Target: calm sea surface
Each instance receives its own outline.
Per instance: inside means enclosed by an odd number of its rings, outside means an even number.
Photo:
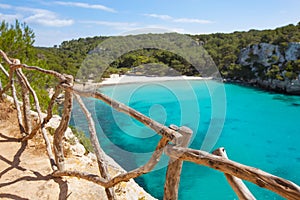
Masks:
[[[300,185],[300,97],[265,92],[251,88],[228,84],[222,84],[212,81],[169,81],[160,83],[133,84],[103,87],[100,91],[130,106],[144,114],[166,125],[175,124],[179,126],[189,126],[194,132],[190,147],[210,151],[220,147],[225,147],[229,158],[240,163],[256,167],[278,176],[288,179]],[[134,169],[146,163],[153,152],[160,137],[137,121],[121,113],[114,111],[108,106],[98,100],[90,99],[84,99],[93,115],[97,125],[97,130],[100,142],[105,152],[116,160],[126,170]],[[221,173],[211,169],[191,163],[184,162],[179,193],[180,199],[238,199]],[[156,198],[162,199],[163,194],[164,180],[168,158],[164,155],[160,162],[153,172],[136,179],[137,182]],[[251,183],[246,183],[257,199],[283,199],[269,190],[262,189]],[[83,114],[75,103],[71,124],[75,125],[86,131],[87,125]]]

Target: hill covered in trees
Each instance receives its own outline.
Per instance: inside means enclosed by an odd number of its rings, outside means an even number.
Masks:
[[[248,67],[243,67],[239,61],[241,50],[250,46],[265,43],[275,45],[279,47],[283,51],[288,47],[290,42],[300,42],[300,22],[296,25],[291,24],[271,30],[252,30],[241,32],[208,34],[204,35],[188,35],[206,50],[213,60],[218,68],[223,78],[246,79],[254,78]],[[64,41],[61,45],[50,48],[38,48],[39,52],[38,57],[46,62],[53,69],[62,72],[69,73],[75,75],[86,57],[91,52],[102,42],[110,37],[105,37],[97,36],[92,38],[84,38],[68,41]],[[170,52],[158,49],[140,49],[123,55],[110,64],[110,66],[104,74],[106,76],[112,73],[116,73],[123,74],[135,67],[140,70],[141,75],[143,72],[143,65],[151,63],[157,63],[164,64],[172,68],[181,74],[186,75],[202,75],[195,70],[191,64],[181,57]],[[283,71],[288,65],[290,72],[294,73],[293,77],[299,73],[299,61],[297,60],[287,63],[283,63]],[[154,75],[165,75],[157,69],[150,73]],[[272,64],[270,69],[266,68],[265,74],[270,74],[269,70],[272,70]],[[84,78],[88,78],[89,74],[85,74]]]
[[[52,47],[34,47],[34,32],[27,26],[18,22],[14,26],[10,26],[6,23],[2,22],[0,33],[0,44],[2,49],[8,52],[9,56],[20,58],[23,63],[34,65],[38,65],[47,69],[52,69],[62,73],[71,74],[78,78],[86,80],[91,78],[95,81],[101,81],[102,78],[114,73],[124,74],[129,72],[133,74],[140,75],[146,74],[155,76],[174,75],[205,76],[205,72],[196,70],[192,63],[188,61],[181,56],[166,50],[151,48],[143,48],[128,52],[120,56],[113,60],[103,73],[103,77],[93,77],[100,65],[96,60],[86,59],[89,55],[101,50],[96,47],[108,39],[116,37],[109,37],[99,36],[75,39],[68,41],[64,41],[60,45]],[[285,53],[291,45],[291,43],[296,44],[300,42],[300,22],[296,25],[291,24],[271,30],[256,30],[242,31],[230,33],[221,33],[194,35],[184,35],[193,39],[196,45],[203,47],[207,52],[204,57],[210,56],[216,65],[222,77],[228,80],[247,82],[255,82],[256,85],[259,79],[260,83],[267,80],[291,81],[299,78],[300,66],[300,56],[292,59],[279,59],[279,54],[285,57]],[[260,48],[267,45],[274,45],[268,49],[276,48],[268,57],[269,63],[265,64],[262,55],[258,60],[257,50],[254,51],[254,47]],[[42,79],[37,75],[31,78],[34,81],[41,81],[47,85],[51,85],[51,79]],[[122,48],[122,44],[115,43],[115,48]],[[247,57],[248,62],[240,62],[245,60],[241,56]],[[144,35],[151,38],[154,34]],[[252,50],[245,54],[247,48]],[[209,63],[207,58],[204,63]]]

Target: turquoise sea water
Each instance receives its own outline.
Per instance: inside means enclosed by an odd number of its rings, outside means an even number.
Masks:
[[[105,87],[100,89],[104,93],[124,103],[166,125],[175,124],[189,126],[194,132],[190,147],[196,149],[207,148],[211,150],[221,147],[225,147],[229,158],[240,163],[256,167],[278,176],[288,179],[300,185],[300,97],[277,94],[231,84],[220,85],[213,81],[170,81],[162,83],[149,83],[144,85],[132,84]],[[128,171],[146,163],[150,157],[160,137],[137,121],[121,113],[114,111],[108,106],[98,100],[90,99],[84,99],[96,121],[99,138],[102,148],[122,166]],[[238,199],[226,181],[222,173],[196,164],[184,162],[180,185],[179,199]],[[162,160],[153,172],[135,180],[156,198],[162,199],[167,159],[164,155]],[[283,199],[279,196],[250,183],[245,182],[253,193],[259,199]],[[83,115],[76,104],[71,123],[87,131],[87,126]]]

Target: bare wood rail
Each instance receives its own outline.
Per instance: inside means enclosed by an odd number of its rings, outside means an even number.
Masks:
[[[247,166],[230,160],[219,156],[214,155],[204,151],[178,147],[170,145],[166,145],[165,152],[168,156],[186,161],[192,162],[212,168],[222,172],[251,182],[261,187],[271,190],[284,197],[290,199],[300,199],[300,187],[292,182],[273,175],[256,168]]]
[[[8,66],[8,71],[0,63],[0,69],[8,79],[8,83],[0,92],[1,95],[11,88],[12,95],[17,112],[17,118],[19,123],[20,131],[24,136],[22,142],[26,142],[33,137],[40,129],[44,138],[50,163],[53,170],[53,177],[68,176],[72,176],[84,179],[100,185],[106,188],[106,192],[108,199],[114,199],[113,186],[123,181],[127,181],[149,172],[153,169],[158,162],[163,152],[173,161],[167,171],[166,186],[167,194],[164,199],[177,199],[178,195],[178,187],[182,162],[187,161],[192,162],[215,169],[224,173],[234,190],[241,199],[256,199],[240,180],[241,179],[249,181],[259,186],[270,190],[288,199],[300,199],[300,187],[295,183],[273,175],[256,168],[251,167],[229,160],[223,150],[219,150],[213,154],[203,151],[186,148],[189,139],[181,135],[179,130],[173,128],[169,128],[157,122],[137,111],[99,92],[81,91],[73,87],[73,77],[69,75],[59,73],[52,70],[46,70],[36,66],[29,66],[25,64],[21,64],[17,59],[11,59],[0,49],[0,54]],[[109,177],[106,164],[104,160],[103,151],[99,144],[99,140],[96,135],[95,125],[90,113],[86,108],[80,96],[85,97],[92,97],[101,100],[116,110],[124,113],[134,118],[155,131],[158,134],[162,136],[154,152],[148,162],[138,168],[128,172],[120,174],[114,177]],[[62,140],[65,132],[68,126],[71,115],[73,100],[74,96],[80,105],[87,118],[92,143],[95,150],[101,177],[83,172],[73,171],[69,171],[64,168],[64,161]],[[47,115],[43,120],[37,95],[20,69],[29,70],[33,70],[56,77],[58,80],[58,84],[48,106]],[[53,147],[54,151],[54,158],[52,154],[52,148],[46,133],[44,127],[52,117],[52,111],[55,100],[61,91],[65,91],[65,97],[63,115],[59,127],[55,130]],[[14,79],[14,74],[17,75],[19,84],[24,87],[21,91],[21,95],[28,95],[28,91],[33,96],[36,109],[38,112],[38,123],[31,129],[28,116],[28,104],[23,102],[23,115],[17,96],[17,92]],[[174,182],[175,186],[171,192],[171,186]],[[182,147],[177,145],[184,141]],[[171,180],[171,175],[176,176]]]
[[[239,198],[241,200],[254,200],[256,199],[247,187],[243,182],[242,180],[236,177],[229,174],[225,174],[225,176],[228,182]],[[215,155],[221,156],[222,157],[228,159],[228,157],[224,148],[218,148],[212,153]]]
[[[168,165],[164,189],[164,200],[167,200],[178,199],[178,193],[180,178],[180,173],[181,175],[183,161],[179,159],[175,158],[170,158]],[[179,147],[188,147],[190,140],[192,136],[193,132],[192,130],[186,127],[180,127],[180,128],[174,125],[171,125],[170,128],[179,132],[183,136],[179,139],[181,140],[176,141],[175,145]]]

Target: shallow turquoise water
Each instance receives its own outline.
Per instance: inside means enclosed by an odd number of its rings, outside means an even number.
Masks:
[[[101,91],[166,125],[174,124],[189,126],[194,132],[190,148],[211,150],[221,147],[225,147],[228,155],[231,159],[244,164],[259,168],[273,174],[290,180],[300,185],[300,129],[299,125],[300,109],[300,97],[274,94],[250,88],[229,84],[221,85],[213,81],[172,81],[161,83],[149,83],[145,85],[134,84],[105,87]],[[133,169],[147,162],[160,138],[152,131],[135,120],[125,115],[112,110],[102,102],[91,99],[84,99],[96,120],[97,128],[101,144],[104,150],[127,170]],[[180,186],[179,198],[183,200],[188,199],[238,199],[226,181],[222,173],[191,163],[185,162],[183,168]],[[164,157],[154,171],[135,180],[157,198],[162,199],[167,157]],[[260,188],[250,183],[246,183],[258,199],[283,199],[269,191]],[[86,123],[83,115],[76,104],[71,123],[87,131]],[[208,135],[206,142],[203,146],[204,137]]]

